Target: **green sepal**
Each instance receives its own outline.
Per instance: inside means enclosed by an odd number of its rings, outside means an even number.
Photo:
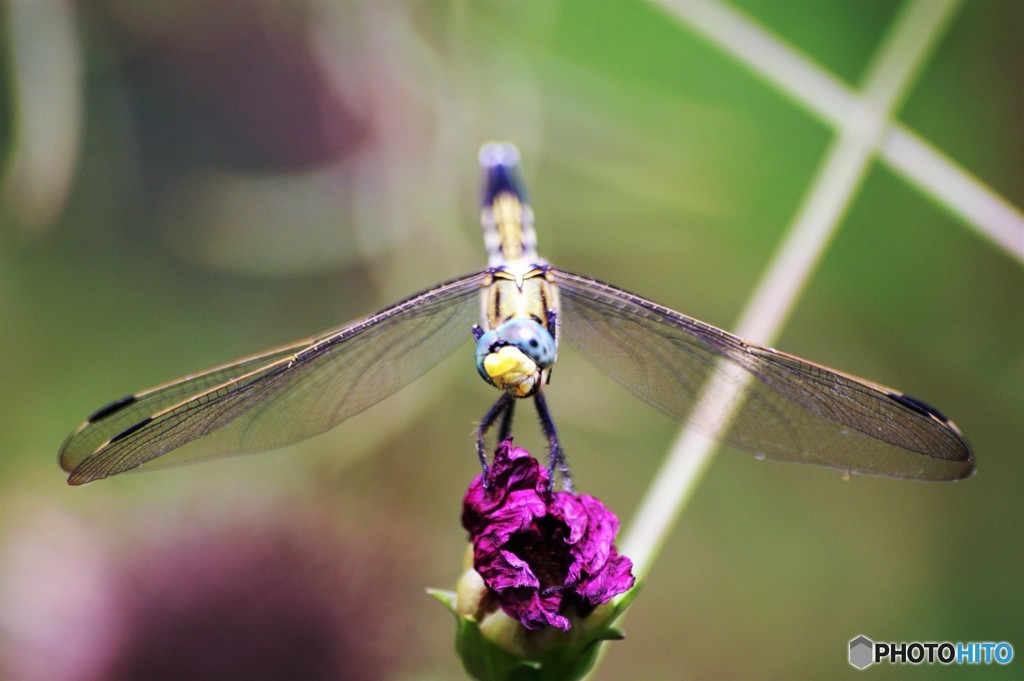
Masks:
[[[460,615],[456,609],[456,592],[428,588],[428,593],[444,605],[456,618],[457,624],[455,642],[457,651],[467,672],[478,681],[571,681],[583,678],[593,667],[599,657],[602,642],[624,639],[624,633],[612,624],[631,605],[641,586],[637,583],[630,591],[608,604],[603,621],[590,623],[589,618],[576,622],[572,630],[564,634],[565,643],[558,643],[557,630],[530,633],[544,635],[544,644],[526,654],[513,653],[486,638],[478,622],[473,617]]]
[[[456,593],[453,591],[428,587],[426,590],[427,594],[434,598],[441,603],[454,615],[458,616],[455,608],[456,602]]]

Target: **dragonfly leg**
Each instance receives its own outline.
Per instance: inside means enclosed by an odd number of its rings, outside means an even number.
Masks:
[[[482,477],[485,489],[487,486],[489,469],[487,460],[485,440],[486,434],[498,419],[504,415],[499,433],[504,435],[507,429],[511,429],[511,417],[513,398],[507,393],[503,392],[500,397],[484,416],[477,429],[476,449],[482,468]]]
[[[510,398],[508,406],[505,411],[502,418],[498,433],[497,441],[499,444],[511,437],[513,417],[516,405],[516,401]]]
[[[534,396],[534,401],[544,433],[548,440],[550,452],[549,457],[549,485],[553,486],[556,472],[561,474],[562,480],[562,487],[566,492],[574,493],[574,488],[566,459],[560,444],[556,428],[542,393],[538,391]]]

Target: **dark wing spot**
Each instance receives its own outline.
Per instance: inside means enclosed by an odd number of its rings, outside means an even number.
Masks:
[[[923,415],[935,417],[944,423],[948,423],[948,418],[936,409],[925,403],[917,399],[905,394],[895,393],[889,393],[890,397],[902,405],[911,409]]]
[[[137,431],[152,421],[153,417],[146,417],[146,418],[138,422],[110,439],[110,443],[116,442],[128,436]]]
[[[132,404],[137,399],[135,395],[128,395],[101,408],[87,418],[87,422],[92,423],[111,415],[128,405]]]

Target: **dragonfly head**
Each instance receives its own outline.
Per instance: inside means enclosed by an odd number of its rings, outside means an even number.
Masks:
[[[514,318],[501,325],[498,329],[485,332],[478,340],[476,350],[476,362],[478,371],[484,380],[516,397],[526,397],[534,394],[546,380],[557,354],[555,341],[549,332],[540,324],[532,319]]]

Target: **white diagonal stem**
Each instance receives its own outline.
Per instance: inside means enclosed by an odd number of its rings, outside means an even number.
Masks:
[[[788,232],[739,319],[737,335],[768,344],[778,336],[804,287],[829,244],[883,140],[891,115],[958,5],[958,1],[917,0],[901,12],[876,55],[876,59],[869,70],[862,96],[851,100],[853,106],[842,119],[840,129]],[[716,450],[714,442],[689,428],[698,418],[726,429],[740,403],[739,397],[752,376],[720,364],[702,391],[689,422],[683,428],[639,508],[622,543],[622,552],[631,558],[637,578],[644,578]],[[701,3],[680,3],[687,6]]]
[[[861,96],[805,55],[736,9],[724,3],[671,0],[654,0],[673,16],[777,87],[828,124],[838,129],[843,128],[849,112],[858,105]],[[905,126],[892,120],[879,145],[878,155],[888,166],[937,202],[1015,258],[1024,262],[1024,214],[996,192]]]

